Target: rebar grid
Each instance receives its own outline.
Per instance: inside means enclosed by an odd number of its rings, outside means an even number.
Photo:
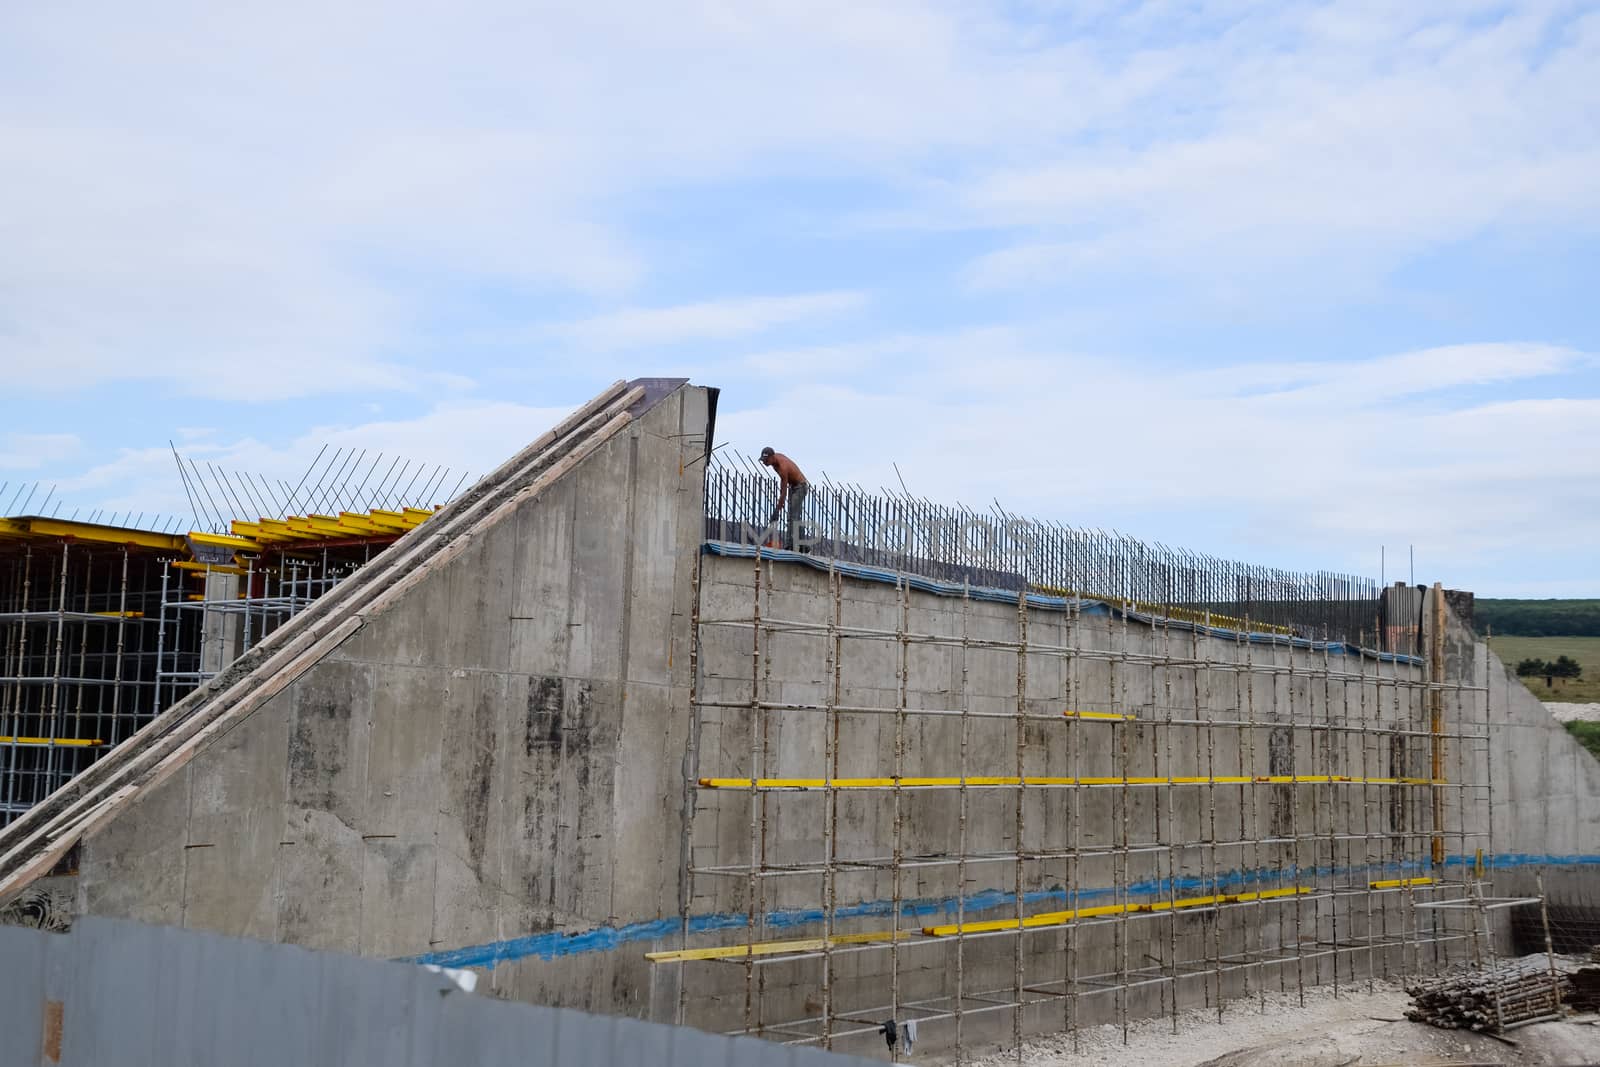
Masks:
[[[57,542],[22,543],[0,553],[0,826],[8,824],[155,716],[154,629],[159,604],[156,577],[160,565],[149,555],[123,546],[80,545],[64,539]]]
[[[163,550],[60,539],[23,542],[0,547],[0,827],[9,824],[217,673],[382,550],[384,543],[276,552],[270,560],[244,555],[241,564],[208,564],[173,558]]]
[[[1257,631],[1349,641],[1370,622],[1369,608],[1380,590],[1372,579],[1333,572],[1298,572],[1231,561],[1110,532],[1015,516],[996,502],[983,512],[962,505],[944,506],[888,487],[875,494],[857,485],[834,482],[822,473],[805,494],[799,534],[802,548],[831,559],[984,588],[1049,592],[1065,596],[1121,597],[1132,606],[1158,605],[1173,618],[1191,621],[1204,618],[1232,625],[1248,618]],[[789,533],[778,524],[776,481],[748,457],[722,449],[707,466],[705,488],[708,540],[762,545],[784,541]]]
[[[1202,1002],[1222,1019],[1241,994],[1265,1010],[1268,983],[1302,999],[1307,985],[1419,974],[1480,950],[1477,928],[1423,905],[1440,894],[1481,890],[1477,879],[1445,880],[1445,839],[1463,856],[1493,854],[1492,837],[1476,813],[1490,808],[1487,689],[1442,677],[1442,612],[1434,616],[1428,657],[1365,651],[1368,636],[1385,632],[1375,585],[1350,582],[1348,605],[1292,618],[1305,601],[1279,601],[1272,626],[1256,626],[1247,597],[1229,604],[1240,616],[1218,623],[1211,577],[1133,597],[1127,585],[1041,604],[1035,580],[1009,584],[1011,623],[991,587],[979,603],[976,560],[938,595],[912,585],[912,571],[865,576],[847,551],[801,568],[787,552],[759,549],[743,560],[703,556],[697,577],[691,779],[699,786],[684,912],[732,900],[717,885],[743,883],[744,937],[650,954],[658,963],[681,965],[680,1021],[834,1049],[911,1020],[965,1061],[975,1048],[1000,1042],[1020,1049],[1028,1033],[1089,1025],[1168,1013]],[[1131,583],[1134,568],[1087,561],[1115,551],[1089,536],[1060,545],[1058,588],[1089,590],[1092,567]],[[737,963],[745,975],[742,1020],[719,1014],[713,963]],[[715,860],[738,840],[716,829],[741,791],[752,819],[744,861]],[[744,631],[753,662],[745,683],[726,671],[727,650]],[[999,655],[1015,661],[1015,685],[1004,698],[994,682]],[[816,921],[794,919],[796,909],[821,881]],[[731,568],[749,563],[743,614]],[[934,911],[955,922],[906,923]],[[969,1022],[1006,1018],[1005,1031]],[[1337,619],[1366,621],[1336,634]],[[999,826],[1011,843],[992,847]]]

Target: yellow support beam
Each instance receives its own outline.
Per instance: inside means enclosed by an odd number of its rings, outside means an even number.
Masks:
[[[235,565],[215,564],[208,564],[186,560],[170,562],[172,568],[184,571],[232,575],[244,575],[250,572],[247,568]]]
[[[1373,881],[1369,882],[1369,889],[1386,889],[1433,885],[1436,881],[1430,877],[1409,878]]]
[[[235,520],[230,524],[234,535],[260,543],[271,543],[291,541],[295,539],[285,533],[269,530],[266,525],[270,520],[263,519],[257,522],[252,522],[241,520]]]
[[[184,551],[188,548],[183,536],[64,520],[28,517],[20,519],[7,520],[10,527],[25,526],[24,533],[39,537],[52,537],[119,545],[131,545],[159,550]]]
[[[358,532],[345,525],[338,519],[330,516],[316,515],[307,516],[305,521],[314,529],[327,536],[341,538],[359,536]]]
[[[328,536],[316,527],[309,518],[297,516],[289,516],[284,521],[284,525],[301,540],[318,539],[324,539]]]
[[[103,744],[102,740],[96,739],[58,738],[54,739],[46,738],[11,736],[0,736],[0,744],[11,744],[29,746],[91,747]]]
[[[290,528],[287,522],[280,520],[275,520],[263,518],[258,525],[265,534],[284,541],[296,541],[304,539],[298,532]]]
[[[913,931],[902,931],[897,935],[890,931],[837,935],[831,938],[809,938],[695,949],[686,949],[646,953],[646,959],[655,963],[683,962],[716,959],[742,959],[750,957],[822,950],[830,944],[835,947],[846,945],[876,943],[907,939],[913,935]]]
[[[384,529],[372,521],[370,514],[366,513],[354,513],[341,511],[339,518],[341,524],[348,528],[370,534],[375,533],[385,533]]]
[[[822,778],[700,778],[697,783],[702,787],[717,789],[823,789],[829,788],[849,790],[870,789],[961,787],[1078,786],[1244,785],[1253,784],[1443,785],[1448,782],[1427,779],[1363,778],[1329,775],[1269,776],[1186,776],[1128,777],[990,776],[946,777],[919,777],[837,778],[830,781]]]
[[[261,547],[258,541],[241,536],[222,535],[196,531],[192,531],[187,536],[190,541],[196,544],[229,549],[236,552],[259,552]]]
[[[941,937],[1022,929],[1058,926],[1074,920],[1123,914],[1152,913],[1257,901],[1309,894],[1314,891],[1309,887],[1294,887],[1250,893],[1214,895],[1135,904],[1108,905],[1039,914],[1021,919],[1009,919],[926,926],[921,931],[928,936]]]
[[[372,523],[382,528],[397,532],[402,532],[411,528],[414,524],[407,521],[406,517],[403,513],[382,509],[373,509],[369,514],[369,518]]]
[[[1105,712],[1065,710],[1062,715],[1066,718],[1095,721],[1136,721],[1136,716],[1132,714]]]

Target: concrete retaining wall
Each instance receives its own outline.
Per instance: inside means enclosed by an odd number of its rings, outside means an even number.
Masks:
[[[960,790],[841,791],[834,814],[825,793],[769,793],[753,805],[748,791],[702,791],[693,827],[696,865],[733,867],[726,875],[696,876],[692,913],[750,912],[751,881],[737,874],[757,851],[768,865],[818,866],[831,846],[840,859],[927,858],[898,876],[881,868],[842,872],[834,888],[838,901],[876,905],[838,921],[834,933],[892,932],[898,900],[902,930],[951,921],[964,876],[968,920],[1014,916],[1019,885],[1027,912],[1304,886],[1314,899],[1276,900],[1025,936],[1024,984],[1059,985],[1065,971],[1123,982],[1126,970],[1202,961],[1176,988],[1181,1007],[1244,993],[1250,981],[1325,983],[1335,976],[1416,967],[1417,946],[1318,954],[1318,943],[1348,945],[1416,922],[1404,896],[1339,896],[1375,880],[1428,874],[1433,792],[1425,787],[1328,783],[1026,790],[1019,824],[1016,789],[968,789],[964,809]],[[841,639],[838,705],[878,710],[840,714],[838,778],[893,775],[920,776],[1220,777],[1270,775],[1427,778],[1431,755],[1423,666],[1275,639],[1216,636],[1174,623],[1152,625],[1103,610],[1085,615],[903,590],[889,584],[845,578],[839,581],[837,629],[875,632]],[[755,563],[712,555],[702,567],[700,698],[711,705],[747,705],[753,691],[774,704],[819,707],[831,698],[829,618],[835,607],[828,573],[792,562],[763,566],[760,645],[754,643]],[[802,710],[768,712],[766,734],[752,737],[748,706],[706,709],[699,744],[699,775],[708,778],[821,778],[829,774],[824,715]],[[949,943],[837,954],[832,995],[843,1005],[902,1002],[954,996],[957,948]],[[825,875],[759,879],[754,912],[775,917],[757,938],[820,936]],[[823,964],[816,959],[764,969],[756,1022],[776,1026],[816,1014]],[[739,967],[689,964],[696,993],[688,1019],[715,1029],[746,1025],[746,978]],[[1016,975],[1015,938],[970,939],[961,950],[964,990],[1009,996]],[[1476,846],[1458,831],[1482,823],[1483,793],[1449,787],[1439,791],[1449,853]],[[1483,781],[1482,744],[1451,754],[1450,778],[1477,785]],[[1283,960],[1256,972],[1213,972],[1203,961],[1244,953]],[[1115,997],[1085,995],[1071,1007],[1082,1024],[1115,1017]],[[967,1020],[964,1041],[1011,1034],[1010,1014]],[[1134,1016],[1162,1010],[1172,989],[1154,985],[1128,993]],[[1024,1029],[1058,1029],[1066,1022],[1066,1004],[1029,1008]],[[1080,852],[1077,858],[975,859],[962,870],[942,857],[1016,854]],[[1139,721],[1119,723],[1066,718],[1065,710],[1131,712]],[[1019,676],[1028,720],[1020,768],[1016,741]],[[1450,711],[1478,715],[1476,693],[1448,694]],[[973,709],[965,731],[960,717],[916,715],[915,709],[960,709]],[[1025,618],[1029,655],[1020,667],[1017,645]],[[942,636],[943,643],[897,639],[900,634]],[[949,1020],[927,1031],[948,1041]]]
[[[398,957],[552,931],[588,931],[611,923],[678,915],[680,822],[692,577],[703,518],[700,466],[708,423],[707,390],[685,386],[655,405],[549,489],[511,509],[300,677],[81,845],[77,891],[80,912],[196,928],[374,956]],[[530,960],[495,967],[486,985],[500,996],[671,1019],[676,987],[652,990],[672,973],[652,970],[637,953],[593,953],[567,958],[557,970]]]
[[[830,894],[836,934],[916,930],[929,923],[1002,918],[1024,912],[1300,888],[1308,895],[1044,930],[1005,936],[835,952],[829,994],[836,1012],[954,996],[1011,991],[1018,968],[1041,989],[1102,974],[1128,991],[1027,1008],[1025,1030],[1166,1010],[1244,993],[1251,983],[1306,984],[1417,967],[1462,922],[1411,909],[1412,894],[1366,895],[1370,880],[1423,875],[1457,878],[1482,848],[1501,892],[1520,892],[1538,866],[1554,896],[1586,902],[1600,849],[1600,770],[1486,649],[1447,615],[1445,730],[1488,734],[1442,748],[1444,787],[1339,782],[1040,787],[896,790],[800,793],[695,788],[694,779],[828,776],[825,703],[840,704],[837,776],[1429,777],[1433,752],[1424,665],[1276,638],[1250,638],[1092,608],[1084,613],[903,589],[782,559],[762,564],[759,645],[753,627],[756,562],[701,553],[709,392],[684,386],[657,403],[539,494],[521,497],[444,558],[407,576],[410,587],[288,685],[83,839],[70,889],[77,911],[352,952],[481,968],[494,995],[726,1030],[813,1020],[820,1014],[823,962],[648,964],[645,951],[820,935]],[[1011,1035],[1009,1009],[967,1020],[967,1045]],[[1141,967],[1186,973],[1176,983],[1133,984]],[[750,879],[751,859],[811,873]],[[818,869],[828,854],[860,862],[829,880]],[[1131,713],[1132,722],[1066,717],[1065,711]],[[836,694],[829,629],[837,606],[840,640]],[[924,1042],[950,1044],[949,1022],[928,1026]],[[1430,866],[1435,835],[1448,863]],[[753,718],[751,696],[776,706]],[[1249,971],[1216,963],[1270,961]],[[871,1035],[850,1047],[882,1050]]]

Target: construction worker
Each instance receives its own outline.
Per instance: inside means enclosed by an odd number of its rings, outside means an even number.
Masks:
[[[768,446],[763,448],[760,454],[760,462],[764,465],[774,468],[779,480],[780,491],[778,501],[769,523],[776,522],[787,506],[787,533],[784,543],[786,548],[804,550],[800,545],[800,525],[804,500],[809,488],[804,475],[792,459]]]

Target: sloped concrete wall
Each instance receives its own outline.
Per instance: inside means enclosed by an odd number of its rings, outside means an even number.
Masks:
[[[1496,858],[1495,888],[1501,895],[1528,895],[1537,892],[1539,874],[1552,905],[1600,910],[1600,764],[1526,688],[1487,645],[1476,641],[1472,647],[1474,671],[1487,688],[1491,711],[1494,796],[1492,816]]]
[[[693,570],[703,525],[702,459],[708,442],[708,392],[687,385],[660,401],[552,486],[477,533],[463,552],[440,565],[292,684],[82,843],[78,883],[79,911],[375,956],[400,957],[548,931],[587,930],[615,921],[679,914],[679,863]],[[566,960],[557,968],[533,958],[496,967],[487,983],[499,996],[670,1019],[676,1002],[675,974],[650,970],[637,953],[611,953]]]

